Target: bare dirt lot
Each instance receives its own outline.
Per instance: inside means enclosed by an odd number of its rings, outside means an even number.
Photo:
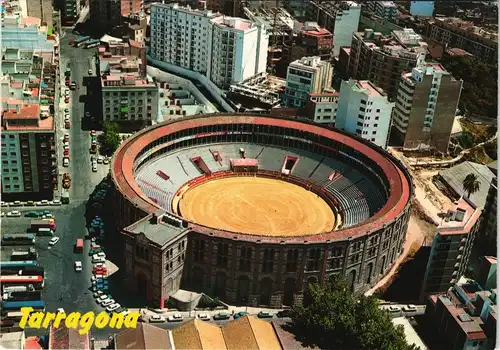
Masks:
[[[250,234],[276,236],[289,236],[310,235],[332,230],[335,222],[334,213],[324,200],[319,197],[314,193],[294,184],[278,180],[254,177],[234,177],[214,180],[188,190],[180,201],[179,206],[182,216],[199,224],[220,229]]]

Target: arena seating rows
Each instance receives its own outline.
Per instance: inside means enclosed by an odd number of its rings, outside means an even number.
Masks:
[[[344,215],[343,228],[358,224],[372,216],[384,205],[385,197],[361,172],[338,160],[329,159],[307,151],[281,147],[271,147],[258,144],[235,144],[214,144],[187,148],[169,153],[154,159],[140,168],[136,175],[137,182],[147,196],[154,200],[165,209],[171,210],[173,197],[178,189],[185,183],[204,174],[190,160],[195,157],[201,157],[212,172],[216,172],[230,169],[230,159],[240,158],[240,148],[244,149],[247,158],[254,158],[258,156],[259,169],[280,172],[286,155],[297,156],[299,160],[293,171],[292,175],[308,180],[320,186],[337,198],[341,205],[340,212]],[[159,169],[169,176],[168,181],[155,174]],[[223,160],[219,163],[213,157],[213,151],[219,152]],[[329,177],[334,170],[339,174],[329,181]]]

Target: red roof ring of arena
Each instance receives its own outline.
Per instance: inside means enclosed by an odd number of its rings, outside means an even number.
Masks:
[[[184,118],[180,120],[160,123],[140,131],[124,141],[115,154],[112,163],[111,175],[117,189],[128,201],[148,214],[166,210],[155,203],[146,196],[136,182],[133,170],[135,161],[139,154],[145,147],[161,137],[181,130],[204,126],[224,124],[251,124],[287,128],[310,132],[342,143],[374,160],[384,172],[389,183],[389,197],[382,209],[367,220],[355,226],[330,232],[305,237],[297,236],[284,236],[276,237],[249,235],[241,233],[218,230],[190,222],[190,227],[202,232],[216,236],[225,237],[231,239],[271,241],[285,241],[289,243],[295,241],[299,243],[342,240],[350,237],[354,238],[381,229],[404,213],[411,200],[413,193],[413,184],[410,176],[401,164],[397,164],[394,158],[374,145],[362,139],[342,132],[299,120],[276,118],[278,117],[242,114],[217,114]]]

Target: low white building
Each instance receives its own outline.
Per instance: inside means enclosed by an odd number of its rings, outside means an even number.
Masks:
[[[365,139],[370,141],[383,148],[387,148],[391,122],[391,115],[394,103],[389,102],[386,94],[379,88],[369,81],[361,81],[351,80],[342,82],[336,119],[336,127],[357,135]]]
[[[321,93],[314,93],[309,95],[309,99],[306,106],[306,116],[311,119],[315,122],[322,124],[327,124],[332,127],[336,126],[336,118],[338,107],[339,97],[339,93],[336,91],[326,91]]]

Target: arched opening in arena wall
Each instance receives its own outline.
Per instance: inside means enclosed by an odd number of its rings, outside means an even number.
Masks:
[[[248,299],[250,291],[250,280],[248,276],[244,275],[243,275],[238,278],[237,293],[237,302],[243,304],[248,302]]]
[[[294,295],[296,292],[296,286],[297,284],[295,279],[293,278],[288,278],[285,280],[284,287],[284,292],[282,304],[288,306],[292,306],[293,304],[294,299]]]
[[[309,285],[316,284],[318,283],[318,279],[314,276],[308,277],[304,291],[303,300],[303,305],[306,306],[310,305],[312,301],[311,295],[309,289]]]
[[[271,278],[266,277],[260,280],[260,305],[269,305],[271,300],[272,290],[272,282]]]
[[[373,270],[373,264],[371,261],[367,266],[366,271],[367,275],[366,276],[366,283],[371,283],[372,276]]]
[[[214,295],[219,298],[221,299],[225,299],[226,294],[227,276],[226,274],[222,272],[218,272],[216,275],[215,282]]]
[[[356,269],[355,271],[354,269],[350,271],[348,277],[348,283],[352,292],[353,292],[355,288],[356,276]]]

